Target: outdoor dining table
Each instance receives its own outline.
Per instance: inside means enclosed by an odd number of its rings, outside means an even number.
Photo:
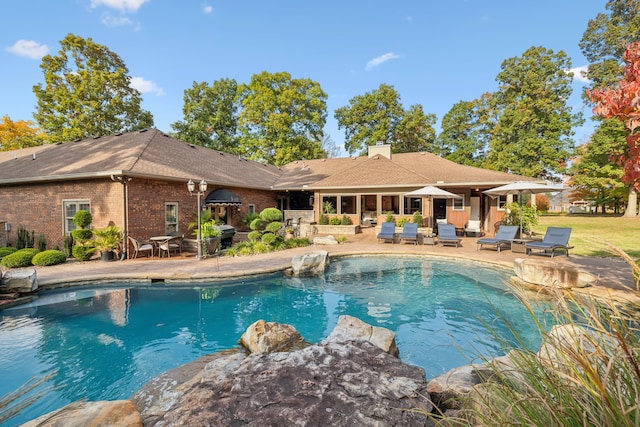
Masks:
[[[154,247],[154,253],[157,249],[158,256],[160,256],[160,247],[159,247],[161,243],[166,241],[174,237],[175,236],[165,235],[162,235],[158,236],[153,236],[149,238],[150,241]]]

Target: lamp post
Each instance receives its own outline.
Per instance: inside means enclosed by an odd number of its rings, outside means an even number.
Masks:
[[[201,208],[200,197],[204,195],[207,189],[207,183],[203,178],[199,183],[199,187],[197,193],[195,190],[195,185],[194,180],[190,179],[187,184],[188,190],[193,197],[194,193],[197,197],[197,254],[196,259],[199,260],[203,259],[202,252],[201,225]]]

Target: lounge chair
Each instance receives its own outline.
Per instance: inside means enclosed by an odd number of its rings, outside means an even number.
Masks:
[[[438,242],[442,245],[454,245],[458,247],[460,240],[456,234],[455,226],[452,224],[439,224],[438,229]]]
[[[401,242],[406,242],[404,241],[411,242],[417,245],[418,241],[418,223],[405,223],[403,226],[403,230],[399,237]]]
[[[479,220],[469,220],[465,228],[465,235],[468,236],[477,237],[481,237],[482,233],[481,225],[481,221]]]
[[[500,253],[502,247],[511,247],[511,241],[515,239],[519,229],[519,226],[515,225],[500,225],[494,238],[481,238],[477,240],[478,248],[476,249],[481,249],[485,245],[490,246],[496,248],[498,253]]]
[[[391,222],[383,222],[381,225],[381,230],[377,236],[378,241],[384,241],[382,242],[390,241],[394,244],[395,238],[395,223]]]
[[[136,259],[141,253],[148,253],[150,257],[153,257],[153,246],[151,243],[144,241],[128,236],[128,239],[131,244],[133,248],[132,259]]]
[[[540,254],[552,257],[554,256],[556,250],[565,250],[567,258],[569,255],[569,250],[573,246],[569,246],[568,243],[572,229],[568,227],[548,227],[543,239],[541,242],[535,241],[525,243],[525,251],[530,256],[533,250],[541,250]]]

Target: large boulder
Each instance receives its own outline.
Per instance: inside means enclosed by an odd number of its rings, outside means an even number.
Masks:
[[[258,320],[248,327],[241,337],[239,343],[251,353],[266,353],[282,351],[289,351],[293,349],[301,348],[305,345],[303,337],[299,333],[293,326],[274,322],[267,322],[263,320]]]
[[[595,276],[572,267],[551,261],[526,258],[517,258],[514,262],[514,272],[519,279],[527,283],[541,286],[557,288],[582,288],[590,285],[598,279]]]
[[[214,426],[244,425],[248,426],[283,425],[380,426],[418,426],[433,425],[427,414],[433,409],[428,397],[424,371],[418,367],[407,365],[367,341],[325,342],[287,353],[250,354],[231,375],[210,375],[184,392],[181,398],[155,426],[207,425]]]
[[[331,333],[323,342],[342,342],[356,340],[365,340],[370,342],[380,348],[384,351],[395,357],[399,357],[399,350],[395,341],[395,333],[385,328],[372,326],[357,318],[347,315],[341,315],[336,325]]]
[[[329,263],[328,252],[326,251],[317,251],[297,256],[292,257],[292,275],[300,277],[313,276],[322,276],[324,273]]]
[[[5,272],[0,280],[0,284],[2,291],[8,293],[12,292],[29,293],[36,291],[38,288],[37,276],[35,268],[21,268],[19,269],[11,269]]]
[[[121,400],[117,401],[75,402],[64,407],[23,424],[22,427],[37,427],[41,426],[54,427],[104,427],[108,426],[129,427],[142,427],[143,425],[141,416],[133,403],[129,400]]]

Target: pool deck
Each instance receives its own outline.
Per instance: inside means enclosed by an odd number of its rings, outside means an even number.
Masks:
[[[516,258],[522,258],[528,255],[504,250],[499,253],[491,249],[477,250],[476,237],[461,237],[462,244],[458,247],[448,246],[417,245],[405,243],[378,243],[374,228],[364,228],[362,233],[348,237],[347,243],[336,245],[319,245],[244,257],[216,257],[197,260],[194,253],[185,253],[181,256],[166,258],[141,258],[133,260],[106,262],[101,261],[73,262],[47,267],[36,267],[39,286],[44,289],[70,286],[76,284],[119,281],[134,282],[163,281],[167,283],[174,281],[213,281],[283,271],[291,266],[291,257],[319,250],[326,250],[330,256],[376,254],[398,255],[403,254],[463,259],[477,261],[511,269]],[[562,254],[553,258],[538,256],[532,257],[575,267],[599,277],[596,284],[582,290],[600,296],[615,295],[626,299],[625,295],[632,297],[634,284],[631,267],[619,258],[590,257],[571,255],[567,257]]]

